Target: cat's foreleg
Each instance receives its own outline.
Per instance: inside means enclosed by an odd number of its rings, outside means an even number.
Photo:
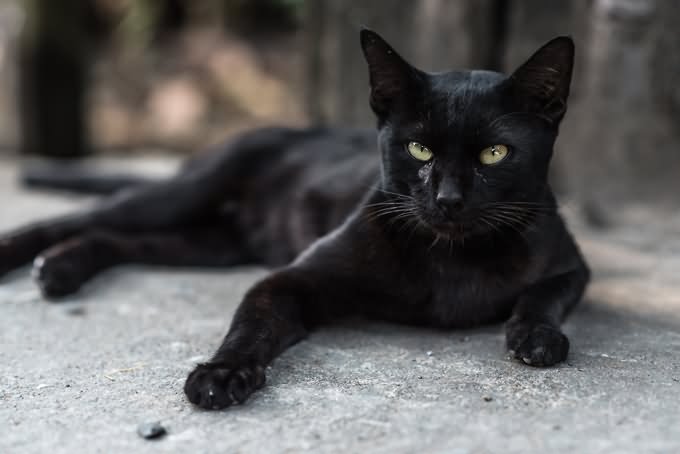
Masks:
[[[34,223],[4,234],[0,235],[0,277],[6,273],[29,263],[40,253],[59,243],[97,229],[120,232],[147,232],[164,230],[177,226],[189,224],[191,220],[200,218],[214,208],[216,197],[209,186],[204,187],[196,182],[201,180],[193,174],[177,176],[167,180],[120,192],[110,197],[105,198],[94,207],[81,212]]]
[[[580,301],[589,277],[589,273],[585,265],[580,265],[578,269],[542,280],[530,287],[519,298],[511,317],[506,324],[506,338],[507,348],[513,356],[532,366],[551,366],[566,359],[569,349],[569,340],[561,331],[560,324],[569,311]]]
[[[184,389],[189,401],[205,409],[219,409],[244,402],[248,396],[265,383],[265,367],[281,352],[306,336],[309,330],[321,322],[339,316],[345,309],[337,296],[343,293],[342,284],[328,276],[318,275],[312,276],[293,268],[287,268],[273,274],[259,283],[248,292],[237,310],[229,331],[215,355],[207,363],[199,364],[187,379]]]

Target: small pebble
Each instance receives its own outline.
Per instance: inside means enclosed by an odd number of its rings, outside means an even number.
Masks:
[[[77,316],[82,316],[86,314],[85,308],[82,306],[75,306],[67,309],[66,312],[68,315]]]
[[[433,354],[433,352],[431,351],[427,351],[426,354],[428,356],[432,356]]]
[[[163,436],[167,433],[166,429],[158,422],[152,422],[150,423],[143,423],[138,426],[137,431],[138,435],[143,438],[148,439],[155,439],[159,438]]]
[[[489,402],[493,401],[493,398],[490,396],[484,396],[483,399],[485,402]]]
[[[418,379],[423,379],[423,376],[418,376]]]

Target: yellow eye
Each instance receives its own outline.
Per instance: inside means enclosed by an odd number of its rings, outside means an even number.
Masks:
[[[416,159],[420,161],[424,161],[425,162],[431,160],[433,156],[431,150],[416,142],[410,142],[407,147],[409,153]]]
[[[499,144],[488,147],[482,150],[479,156],[481,163],[485,165],[490,165],[495,164],[499,162],[505,158],[508,154],[508,150],[507,146]]]

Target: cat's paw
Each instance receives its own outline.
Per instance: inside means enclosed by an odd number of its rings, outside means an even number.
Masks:
[[[548,324],[536,324],[524,322],[509,322],[506,328],[506,337],[507,347],[512,356],[532,366],[543,367],[551,366],[565,360],[569,350],[569,342],[567,337],[555,326]]]
[[[242,366],[230,368],[220,363],[207,363],[198,365],[189,375],[184,386],[184,391],[190,402],[204,409],[217,410],[245,402],[252,393],[263,386],[265,382],[264,368],[260,366]]]
[[[76,292],[82,285],[86,279],[83,275],[81,263],[71,257],[57,255],[51,256],[47,256],[41,255],[34,260],[33,266],[31,274],[38,285],[43,295],[49,299],[55,299],[67,296]]]

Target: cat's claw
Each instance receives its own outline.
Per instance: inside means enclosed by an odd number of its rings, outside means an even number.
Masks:
[[[219,410],[234,405],[242,404],[255,391],[263,386],[265,382],[264,368],[260,366],[242,366],[230,368],[221,363],[205,363],[197,366],[189,375],[184,387],[185,393],[190,402],[202,408],[212,410]]]
[[[509,324],[507,330],[507,344],[510,354],[515,358],[520,360],[529,365],[539,367],[544,367],[551,366],[565,360],[569,350],[569,342],[567,337],[558,329],[550,325],[544,324]]]

